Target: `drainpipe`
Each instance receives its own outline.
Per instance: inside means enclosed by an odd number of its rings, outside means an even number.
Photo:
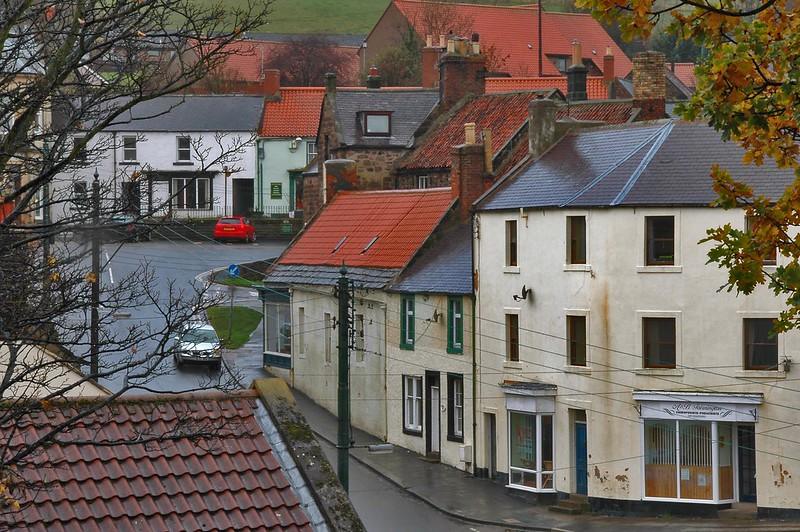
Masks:
[[[388,441],[388,339],[387,335],[388,331],[387,313],[388,303],[384,302],[383,306],[384,318],[384,335],[383,339],[384,363],[384,418],[385,424],[384,437],[384,441]]]
[[[472,416],[473,452],[472,473],[475,477],[477,473],[477,385],[478,373],[476,355],[476,302],[473,294],[472,301]]]

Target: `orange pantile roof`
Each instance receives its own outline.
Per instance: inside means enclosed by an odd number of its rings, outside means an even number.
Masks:
[[[545,76],[541,77],[524,77],[490,78],[486,78],[486,94],[525,90],[559,89],[565,96],[567,93],[567,78],[564,76]],[[603,82],[603,78],[599,76],[587,76],[587,96],[590,100],[595,99],[606,99],[608,92]]]
[[[517,76],[535,75],[539,72],[538,57],[538,8],[534,6],[502,6],[454,3],[449,5],[456,9],[459,16],[471,22],[471,29],[480,35],[480,41],[484,47],[494,47],[498,57],[507,57],[504,69]],[[546,54],[571,56],[571,42],[576,39],[582,43],[585,58],[593,61],[602,72],[602,57],[605,53],[606,47],[610,47],[615,57],[615,76],[625,77],[633,67],[631,61],[597,21],[587,14],[570,14],[545,12],[542,21],[542,36],[544,63],[541,70],[544,75],[561,75],[555,66],[546,58]],[[426,4],[433,3],[422,0],[393,0],[396,7],[414,27],[416,32],[424,39],[425,25],[423,21]]]
[[[339,266],[343,263],[350,267],[385,268],[401,268],[406,265],[437,226],[452,204],[451,190],[447,188],[418,190],[347,191],[339,192],[304,231],[298,239],[278,260],[278,264],[289,265]]]
[[[280,89],[280,101],[266,100],[259,136],[264,137],[316,137],[325,91],[324,87],[293,87]]]
[[[695,63],[667,63],[667,69],[673,69],[674,74],[686,87],[694,89],[696,87],[695,70]]]
[[[569,118],[580,121],[592,121],[603,122],[607,124],[619,124],[629,122],[636,118],[634,114],[634,110],[632,100],[609,100],[602,102],[582,102],[561,106],[556,113],[556,118],[560,120]]]
[[[505,145],[528,119],[528,106],[531,100],[543,97],[541,92],[516,92],[514,93],[486,95],[467,102],[444,123],[423,139],[401,166],[406,169],[437,168],[450,168],[453,146],[465,143],[464,123],[475,123],[478,136],[485,130],[491,131],[493,149],[496,154]]]

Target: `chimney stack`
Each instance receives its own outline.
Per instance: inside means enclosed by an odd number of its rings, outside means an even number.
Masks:
[[[587,70],[583,63],[582,52],[580,43],[575,39],[572,43],[572,63],[567,70],[567,97],[568,101],[583,101],[587,99],[587,90],[586,86]]]
[[[366,83],[367,88],[372,89],[380,89],[381,87],[382,79],[380,75],[377,67],[373,65],[369,70],[367,78]]]
[[[476,143],[475,128],[475,123],[467,123],[465,127],[465,144],[454,147],[452,151],[451,178],[450,177],[452,198],[458,198],[458,208],[461,219],[465,220],[469,218],[472,204],[487,189],[487,173],[485,165],[485,151],[484,144]]]
[[[264,71],[264,76],[262,82],[262,91],[265,96],[279,96],[280,90],[280,70],[276,69],[268,69]]]
[[[615,62],[611,47],[607,47],[606,52],[603,58],[603,81],[607,91],[608,98],[612,100],[615,96],[614,85],[616,77],[615,74]]]
[[[556,140],[556,115],[557,105],[555,101],[548,99],[537,99],[531,101],[528,108],[529,112],[528,130],[529,136],[529,153],[534,160],[539,158]]]
[[[458,102],[469,95],[480,96],[485,93],[486,57],[480,53],[479,34],[473,34],[473,41],[468,41],[462,38],[450,38],[447,43],[447,53],[442,56],[439,66],[440,81],[439,79],[440,103],[443,110],[449,109]]]
[[[323,196],[322,199],[323,204],[327,204],[331,201],[338,191],[345,190],[354,190],[358,188],[358,184],[357,165],[355,161],[348,159],[331,159],[324,162],[323,167],[323,177],[325,185],[322,191]]]
[[[659,52],[649,51],[637,54],[633,61],[633,106],[641,109],[637,120],[647,120],[660,119],[666,116],[665,108],[666,88],[665,55]]]
[[[325,92],[328,94],[335,93],[337,85],[337,77],[335,72],[329,72],[325,74]]]
[[[433,37],[429,34],[426,39],[426,45],[421,52],[421,67],[422,87],[427,88],[434,88],[438,86],[439,80],[439,68],[438,66],[443,47],[441,46],[433,46]]]

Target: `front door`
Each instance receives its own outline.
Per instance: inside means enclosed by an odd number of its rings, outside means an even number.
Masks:
[[[755,477],[756,473],[755,438],[754,425],[738,425],[737,431],[738,439],[738,474],[739,500],[745,502],[756,502],[756,482]]]
[[[576,494],[588,495],[588,471],[587,448],[587,426],[585,422],[577,421],[574,424],[575,457],[575,476]]]
[[[441,404],[439,374],[435,372],[426,372],[426,383],[425,406],[427,421],[427,436],[426,440],[427,453],[430,455],[438,456],[440,452],[440,420]]]
[[[232,180],[232,208],[234,216],[247,216],[253,209],[254,196],[253,179],[241,178]]]

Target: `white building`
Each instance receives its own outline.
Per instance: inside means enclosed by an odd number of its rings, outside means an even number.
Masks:
[[[184,218],[211,218],[226,215],[244,215],[254,210],[254,179],[256,175],[256,137],[261,119],[264,98],[257,96],[211,95],[187,95],[183,96],[166,96],[139,103],[90,141],[85,157],[85,167],[74,176],[65,176],[54,186],[73,200],[64,203],[64,209],[83,208],[91,191],[92,176],[96,168],[104,187],[111,191],[107,196],[113,197],[117,207],[132,214],[152,212]]]
[[[476,288],[476,358],[480,370],[478,404],[477,467],[514,489],[538,493],[545,499],[572,494],[586,494],[593,508],[632,511],[677,511],[688,503],[697,511],[713,513],[736,501],[756,501],[760,515],[782,515],[800,511],[800,491],[792,474],[800,464],[800,430],[796,425],[799,387],[792,375],[792,362],[800,353],[800,336],[795,332],[770,336],[771,323],[785,304],[764,287],[747,296],[717,290],[727,281],[727,271],[707,262],[711,244],[701,242],[708,228],[726,225],[745,229],[744,211],[709,207],[715,196],[709,175],[711,163],[718,163],[768,197],[777,197],[794,178],[792,171],[742,165],[740,148],[704,125],[666,121],[575,130],[556,140],[552,102],[536,102],[544,123],[532,129],[536,145],[552,145],[540,158],[525,164],[493,187],[477,205],[474,259],[479,282]]]

